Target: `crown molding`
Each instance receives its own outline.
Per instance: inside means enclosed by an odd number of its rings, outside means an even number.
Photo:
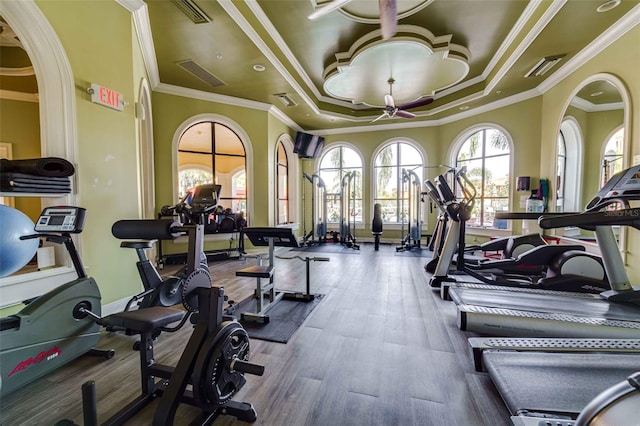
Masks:
[[[624,16],[583,49],[575,55],[556,71],[541,83],[537,88],[544,94],[576,70],[619,38],[640,23],[640,4],[632,9]]]
[[[38,93],[30,93],[14,91],[0,89],[0,99],[38,103],[39,101],[39,97]]]
[[[193,89],[186,88],[179,86],[171,85],[164,83],[159,83],[153,91],[161,93],[184,97],[218,103],[246,108],[256,110],[267,111],[273,106],[270,104],[223,95],[211,93]]]
[[[265,56],[276,69],[294,89],[301,98],[315,113],[319,113],[319,109],[313,100],[312,100],[279,60],[262,39],[251,26],[241,13],[236,7],[231,0],[218,0],[218,2],[234,21]]]
[[[151,28],[148,12],[148,8],[145,2],[141,0],[114,0],[119,4],[131,12],[138,39],[151,88],[153,89],[160,84],[159,72]]]

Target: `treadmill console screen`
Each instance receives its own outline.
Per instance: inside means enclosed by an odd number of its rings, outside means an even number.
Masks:
[[[63,206],[45,208],[38,219],[35,226],[35,231],[40,232],[54,232],[79,233],[82,231],[85,217],[86,209],[78,207]]]
[[[611,189],[616,190],[640,190],[640,165],[634,166],[626,170],[624,174],[617,184]]]

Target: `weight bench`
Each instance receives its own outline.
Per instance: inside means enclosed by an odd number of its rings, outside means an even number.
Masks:
[[[256,300],[256,311],[241,313],[241,320],[260,322],[265,324],[269,322],[268,312],[281,299],[307,302],[315,299],[314,295],[310,293],[310,284],[309,265],[310,261],[329,261],[329,258],[313,257],[314,258],[296,256],[290,257],[274,256],[275,247],[290,247],[295,248],[300,247],[297,238],[289,228],[261,227],[243,228],[241,239],[245,234],[254,246],[269,246],[268,265],[262,265],[262,257],[258,255],[258,264],[236,271],[236,276],[254,278],[256,279],[256,287],[254,296]],[[274,281],[274,257],[282,259],[289,259],[298,258],[306,262],[306,293],[277,291]],[[266,285],[264,280],[269,280]]]

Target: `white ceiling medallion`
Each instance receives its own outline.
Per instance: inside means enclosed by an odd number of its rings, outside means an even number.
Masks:
[[[433,96],[436,91],[452,86],[465,78],[469,71],[470,51],[463,46],[451,43],[452,35],[435,36],[423,27],[400,25],[396,36],[389,40],[381,40],[380,29],[368,34],[356,41],[347,52],[336,53],[336,61],[328,66],[323,73],[325,92],[330,96],[357,104],[361,103],[373,107],[379,107],[389,89],[387,82],[390,78],[394,78],[393,96],[397,104],[401,104],[414,101],[426,96]]]

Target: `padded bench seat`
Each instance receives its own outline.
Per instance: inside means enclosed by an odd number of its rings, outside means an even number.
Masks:
[[[167,307],[149,307],[136,310],[126,311],[118,313],[108,316],[103,319],[103,325],[108,326],[119,327],[132,330],[139,332],[147,332],[158,328],[165,327],[170,324],[181,320],[185,313],[184,311]]]
[[[259,265],[255,265],[236,271],[236,276],[258,278],[270,278],[273,276],[274,268],[272,265],[264,266]]]

